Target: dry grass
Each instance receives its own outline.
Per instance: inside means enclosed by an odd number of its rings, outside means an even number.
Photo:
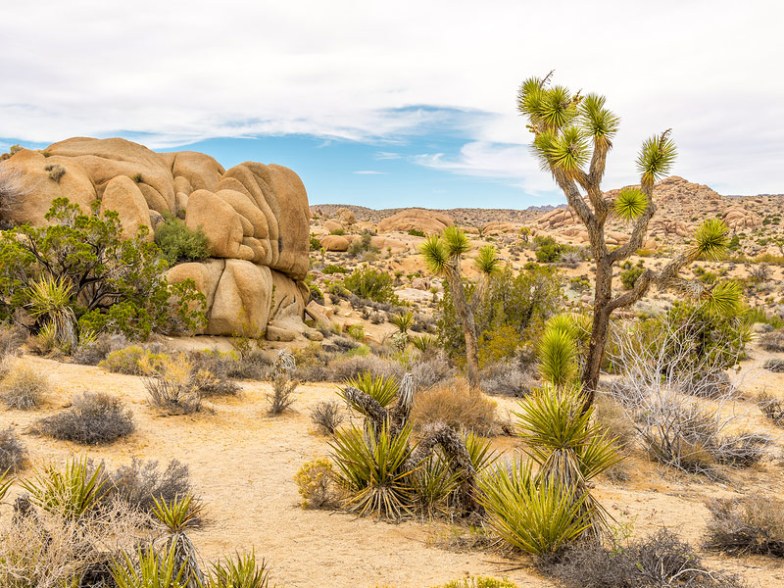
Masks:
[[[756,554],[784,557],[784,502],[775,498],[758,496],[749,496],[744,498],[711,500],[708,505],[712,518],[707,527],[706,548],[737,556]]]
[[[8,408],[23,410],[30,410],[40,407],[43,403],[45,394],[51,389],[48,378],[22,363],[17,362],[11,368],[0,386],[0,397]]]
[[[0,474],[5,471],[18,472],[23,468],[26,461],[27,453],[25,448],[18,436],[11,427],[0,431]]]
[[[465,380],[457,379],[450,382],[416,394],[411,414],[411,420],[416,428],[420,430],[427,425],[435,423],[443,423],[457,430],[470,431],[483,436],[498,434],[501,428],[496,416],[496,404],[477,390],[471,390]]]

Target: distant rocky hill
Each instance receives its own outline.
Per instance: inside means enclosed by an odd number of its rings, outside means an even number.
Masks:
[[[503,219],[510,222],[525,223],[530,221],[539,215],[553,210],[559,207],[549,206],[531,207],[522,210],[506,209],[462,208],[452,209],[427,209],[433,212],[446,214],[461,226],[476,227]],[[396,215],[411,208],[373,209],[361,206],[333,204],[311,205],[311,212],[314,217],[336,218],[341,210],[350,210],[355,216],[356,220],[377,223],[384,219]]]

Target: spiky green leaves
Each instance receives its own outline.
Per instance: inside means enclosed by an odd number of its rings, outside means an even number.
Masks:
[[[590,144],[583,130],[576,126],[569,126],[556,136],[551,142],[545,154],[547,160],[551,165],[564,171],[568,174],[573,174],[579,170],[589,161],[591,150]]]
[[[724,251],[728,246],[730,241],[729,234],[729,229],[725,222],[717,218],[705,220],[698,229],[695,236],[695,250],[699,255],[712,257],[717,255]]]
[[[457,227],[452,226],[445,228],[441,236],[430,235],[420,247],[420,253],[424,256],[426,264],[431,272],[437,275],[442,275],[447,269],[450,263],[456,262],[460,256],[470,250],[470,243],[464,232]]]
[[[652,137],[644,141],[636,162],[638,170],[641,175],[641,182],[644,187],[652,187],[654,182],[665,175],[669,172],[677,156],[677,151],[676,146],[670,135],[670,129],[663,133]]]
[[[739,310],[743,296],[743,291],[742,287],[738,282],[732,281],[724,281],[718,283],[711,289],[706,292],[704,296],[704,305],[707,310],[718,315],[726,317],[735,315]]]
[[[172,544],[166,551],[160,551],[151,545],[144,549],[140,548],[133,558],[127,553],[122,553],[122,558],[113,562],[111,566],[112,579],[119,588],[187,588],[188,583],[184,577],[185,567],[178,562],[176,550],[176,545]]]
[[[352,408],[364,414],[362,407],[350,401],[345,392],[345,388],[350,386],[358,389],[374,399],[382,408],[386,408],[394,401],[398,394],[399,386],[395,378],[391,376],[376,375],[369,372],[365,372],[353,378],[347,379],[344,387],[339,387],[338,390],[339,395],[350,404]]]
[[[538,347],[540,375],[547,381],[557,386],[566,385],[575,379],[577,374],[577,351],[575,341],[571,334],[563,330],[548,328],[543,334]]]
[[[11,470],[9,469],[3,472],[0,472],[0,501],[2,501],[13,483],[13,478],[11,474]]]
[[[484,477],[479,484],[482,492],[481,502],[486,511],[490,528],[509,545],[533,555],[544,556],[555,553],[565,545],[578,539],[591,525],[587,510],[583,508],[586,496],[577,495],[574,490],[554,483],[536,481],[530,463],[520,460],[513,463],[511,470],[505,467],[499,467],[489,476]]]
[[[537,132],[560,129],[569,125],[578,114],[578,105],[581,99],[579,95],[574,95],[566,88],[562,86],[547,87],[549,75],[545,79],[529,78],[522,84],[518,94],[518,110],[528,117]]]
[[[252,550],[250,553],[242,554],[237,553],[233,558],[213,564],[209,580],[205,588],[266,588],[270,585],[269,572],[266,562],[262,559],[258,564],[255,554]]]
[[[198,504],[192,495],[188,494],[183,496],[178,496],[170,500],[160,499],[153,497],[154,504],[153,513],[156,519],[160,522],[173,534],[182,532],[197,525],[199,521],[198,515],[199,509]]]
[[[497,255],[497,251],[495,247],[491,245],[486,245],[480,248],[479,253],[475,261],[477,269],[483,274],[488,276],[493,274],[497,271],[500,264],[500,261]]]
[[[27,291],[28,307],[31,314],[34,318],[39,318],[56,315],[69,307],[73,291],[71,284],[63,277],[56,278],[46,275],[31,284]]]
[[[648,206],[648,197],[640,190],[632,188],[623,188],[618,195],[614,203],[614,210],[615,214],[627,222],[634,221],[644,213]]]
[[[86,458],[80,460],[74,459],[68,462],[62,471],[50,465],[21,483],[22,488],[30,494],[31,502],[42,509],[62,516],[68,519],[78,519],[94,510],[106,495],[106,478],[103,464],[93,468]]]
[[[582,125],[585,131],[597,141],[608,141],[616,134],[618,129],[620,120],[618,116],[605,107],[606,98],[596,94],[589,94],[581,101],[579,109]]]

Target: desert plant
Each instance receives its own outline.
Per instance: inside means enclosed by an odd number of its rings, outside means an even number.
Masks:
[[[38,280],[33,282],[26,291],[27,307],[30,313],[42,326],[47,323],[53,332],[55,346],[64,352],[68,353],[76,348],[78,343],[77,330],[77,319],[72,306],[72,301],[74,290],[69,281],[64,277],[43,276]]]
[[[381,407],[386,408],[395,400],[399,391],[399,385],[396,378],[390,376],[380,375],[375,375],[370,372],[365,372],[357,376],[347,379],[344,386],[339,389],[339,393],[343,399],[347,401],[351,407],[359,412],[363,412],[363,407],[351,402],[350,398],[346,394],[346,387],[353,387],[358,389],[373,398]]]
[[[427,238],[420,249],[431,272],[444,277],[448,283],[453,304],[459,318],[463,333],[468,381],[472,387],[479,388],[478,335],[475,318],[475,309],[466,296],[460,265],[461,259],[470,249],[470,244],[464,233],[456,227],[447,227],[440,236],[433,235]],[[490,263],[490,258],[494,258],[495,250],[485,253],[484,268],[491,271],[482,274],[487,277],[495,268],[494,263]],[[484,271],[481,264],[479,270]]]
[[[108,496],[119,499],[133,509],[139,511],[152,514],[155,504],[155,500],[170,502],[181,496],[192,495],[193,489],[190,480],[188,467],[176,460],[171,460],[163,471],[159,467],[158,462],[153,460],[145,461],[134,458],[130,465],[122,466],[110,474],[107,489]]]
[[[391,277],[385,272],[380,271],[368,266],[356,269],[344,279],[343,284],[350,292],[361,298],[383,303],[397,303],[397,297],[394,292],[393,282]]]
[[[311,412],[311,421],[317,426],[319,431],[325,435],[333,435],[343,420],[343,416],[340,405],[337,401],[325,401],[317,404]]]
[[[210,256],[209,241],[201,229],[193,230],[189,229],[182,220],[172,217],[168,217],[155,229],[155,242],[160,248],[163,255],[171,265],[181,262],[202,260]]]
[[[332,458],[337,468],[335,478],[340,487],[347,493],[346,508],[362,516],[371,514],[379,518],[398,520],[411,512],[412,495],[411,478],[415,468],[408,463],[412,452],[409,442],[411,427],[405,427],[396,435],[392,435],[388,424],[384,424],[380,430],[375,430],[375,425],[368,420],[363,428],[352,427],[338,431],[330,443]]]
[[[163,369],[167,356],[163,353],[156,353],[140,345],[132,345],[109,352],[105,359],[100,362],[99,366],[113,373],[148,376],[159,372]]]
[[[454,380],[450,383],[437,386],[429,390],[422,391],[415,396],[410,420],[417,429],[421,429],[430,423],[444,423],[457,430],[469,431],[482,435],[490,435],[497,434],[501,428],[497,418],[495,402],[485,396],[478,390],[472,390],[464,380]]]
[[[414,505],[424,515],[430,518],[440,515],[448,515],[450,511],[450,499],[455,493],[460,482],[460,473],[452,469],[448,460],[440,450],[436,450],[425,459],[411,477],[411,481],[414,499]]]
[[[169,414],[190,414],[202,410],[202,395],[197,382],[192,379],[192,366],[182,354],[177,358],[165,358],[158,374],[143,378],[144,386],[148,394],[151,405]],[[153,370],[147,369],[147,373]]]
[[[705,548],[721,551],[734,556],[753,554],[770,555],[780,558],[784,557],[784,502],[775,498],[758,496],[747,496],[749,497],[709,500],[708,507],[712,516],[707,526]]]
[[[0,501],[1,503],[13,483],[13,479],[10,472],[11,472],[10,468],[0,472]]]
[[[51,387],[47,377],[28,366],[21,363],[15,363],[0,385],[0,398],[7,407],[15,409],[28,410],[40,407],[43,403],[44,397]]]
[[[0,472],[17,472],[21,470],[26,462],[27,452],[18,436],[13,429],[10,427],[5,429],[0,430]]]
[[[184,588],[202,588],[206,580],[199,564],[197,552],[190,538],[185,532],[199,524],[198,505],[192,495],[188,494],[171,500],[154,499],[153,516],[166,528],[168,535],[166,545],[167,553],[173,552],[173,557],[176,569],[182,572],[182,580]]]
[[[455,377],[456,371],[443,354],[439,353],[432,356],[421,358],[410,366],[409,371],[413,380],[416,391],[429,389],[445,381]]]
[[[510,469],[498,467],[491,474],[480,479],[481,502],[487,513],[487,523],[496,534],[512,547],[537,556],[546,556],[554,553],[580,537],[592,525],[583,506],[584,498],[575,494],[573,490],[551,481],[539,483],[532,472],[530,461],[516,460]]]
[[[784,426],[784,401],[767,394],[761,394],[758,399],[758,406],[765,416],[778,426]]]
[[[273,375],[272,380],[273,392],[267,396],[270,405],[269,414],[274,415],[278,415],[287,410],[295,402],[295,398],[294,394],[299,383],[294,377],[296,369],[296,362],[292,354],[286,350],[281,350],[278,354],[273,367]]]
[[[606,159],[619,125],[619,118],[605,107],[606,99],[596,94],[574,94],[562,86],[549,86],[551,73],[543,78],[530,78],[523,82],[518,97],[518,110],[527,118],[529,131],[534,134],[533,149],[566,197],[570,207],[588,231],[590,247],[596,270],[592,328],[587,360],[581,376],[586,408],[593,403],[606,346],[611,315],[618,309],[628,307],[643,297],[654,282],[660,287],[669,286],[681,268],[700,257],[723,251],[729,243],[728,227],[719,219],[710,219],[699,228],[695,237],[696,243],[686,252],[673,258],[658,274],[647,268],[635,281],[634,288],[613,298],[613,265],[627,259],[642,247],[649,223],[656,209],[653,197],[654,182],[668,172],[676,158],[676,148],[668,130],[645,141],[637,159],[637,167],[641,174],[640,187],[625,188],[612,200],[600,188],[605,171]],[[604,227],[612,215],[633,224],[628,241],[619,247],[610,250],[604,237]],[[737,301],[738,291],[717,291],[708,294],[715,294],[727,303]]]
[[[120,399],[104,393],[94,393],[86,392],[73,400],[71,408],[55,415],[39,420],[34,427],[40,433],[58,439],[89,445],[109,444],[132,433],[135,429],[132,412],[125,409]]]
[[[58,164],[48,164],[44,166],[44,170],[48,172],[48,176],[53,182],[59,183],[62,178],[66,173],[66,169],[62,166]]]
[[[233,558],[228,558],[213,565],[205,588],[266,588],[270,587],[269,568],[264,560],[257,562],[255,552],[243,553],[236,553]]]
[[[663,587],[702,588],[742,588],[746,586],[739,578],[723,574],[706,568],[693,548],[667,529],[663,529],[648,537],[632,541],[627,544],[616,544],[608,548],[593,542],[584,542],[571,545],[555,558],[540,562],[541,567],[549,575],[553,576],[567,588],[659,588]]]
[[[85,458],[69,460],[62,470],[50,465],[34,472],[33,476],[20,482],[21,487],[30,494],[30,499],[33,504],[44,510],[61,516],[67,519],[78,519],[87,515],[94,511],[102,501],[107,491],[104,467],[101,463],[95,467]]]
[[[494,363],[483,368],[480,375],[481,379],[481,388],[485,393],[519,397],[524,397],[540,384],[534,372],[529,368],[527,368],[518,361],[513,360],[498,363]]]
[[[777,358],[773,358],[765,361],[763,368],[775,373],[784,373],[784,360]]]
[[[300,467],[294,478],[299,493],[303,500],[303,507],[319,508],[333,504],[337,499],[334,488],[335,478],[335,472],[331,461],[325,457],[307,462]]]
[[[189,588],[184,568],[177,561],[175,545],[171,545],[166,551],[157,550],[151,545],[144,549],[140,548],[133,556],[124,551],[120,558],[113,562],[111,569],[112,579],[118,588]]]

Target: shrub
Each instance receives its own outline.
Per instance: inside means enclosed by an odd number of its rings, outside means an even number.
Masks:
[[[712,500],[707,504],[712,516],[707,526],[705,547],[735,556],[754,554],[769,555],[777,557],[784,557],[784,502],[775,498],[758,496],[749,496],[744,498],[716,499]]]
[[[567,588],[660,588],[664,586],[689,588],[742,588],[746,585],[737,577],[724,575],[706,568],[693,548],[668,530],[664,529],[646,538],[634,541],[624,546],[618,545],[608,549],[595,542],[578,543],[563,551],[558,558],[540,562],[545,572],[559,580]]]
[[[104,393],[93,393],[87,392],[75,398],[71,408],[58,414],[40,420],[36,425],[36,431],[57,439],[88,445],[108,444],[132,433],[135,427],[131,411],[125,409],[120,399]]]
[[[167,374],[144,378],[144,386],[149,396],[151,405],[171,415],[182,414],[190,414],[201,411],[202,406],[202,398],[197,388],[191,385],[190,379]]]
[[[155,242],[160,248],[163,255],[171,265],[181,262],[202,260],[210,256],[209,242],[204,232],[200,229],[194,231],[188,228],[182,220],[173,217],[169,217],[155,229]]]
[[[419,360],[409,367],[409,371],[413,379],[416,390],[427,390],[439,384],[456,376],[456,371],[443,354],[438,354],[433,357]]]
[[[316,405],[311,412],[311,419],[321,433],[325,435],[333,435],[338,427],[343,421],[343,416],[340,404],[336,401],[323,401]]]
[[[443,423],[457,430],[471,431],[479,435],[493,435],[499,431],[499,424],[496,417],[496,404],[477,390],[471,390],[466,382],[462,379],[421,392],[416,395],[411,413],[411,422],[419,429],[431,423]]]
[[[25,448],[21,441],[13,429],[9,427],[0,431],[0,476],[5,471],[17,472],[22,469],[26,460],[27,453]]]
[[[638,278],[645,272],[645,268],[641,261],[637,265],[633,265],[628,261],[623,264],[623,270],[620,274],[620,279],[624,289],[627,290],[632,290]]]
[[[73,520],[79,519],[94,512],[106,496],[106,480],[103,464],[95,467],[86,459],[70,459],[62,470],[50,465],[34,472],[33,476],[21,482],[22,488],[29,493],[31,503],[45,511]]]
[[[760,344],[764,350],[775,352],[784,352],[784,331],[774,331],[770,333],[767,333],[760,338]]]
[[[763,414],[773,422],[776,426],[784,426],[784,401],[766,394],[761,394],[758,400],[758,405]]]
[[[515,584],[507,580],[501,580],[489,577],[472,577],[459,580],[455,580],[441,586],[434,588],[518,588],[517,584]]]
[[[325,457],[304,463],[297,472],[294,478],[299,493],[303,500],[303,506],[307,508],[320,508],[334,504],[337,499],[335,494],[334,481],[335,472],[331,461]]]
[[[364,326],[361,324],[353,324],[346,327],[346,333],[353,339],[362,343],[365,339],[365,335]]]
[[[293,376],[296,369],[296,362],[292,354],[285,350],[281,350],[277,357],[273,369],[273,378],[272,380],[273,392],[267,396],[270,405],[269,414],[274,415],[279,415],[290,407],[295,401],[294,393],[299,383]]]
[[[769,359],[765,362],[763,367],[768,370],[775,373],[784,373],[784,359],[774,358]]]
[[[377,270],[371,267],[356,268],[350,275],[345,278],[344,283],[345,288],[357,296],[378,302],[385,303],[397,303],[397,297],[394,292],[392,277],[385,272]]]
[[[554,238],[547,236],[534,236],[535,254],[537,261],[544,263],[555,263],[561,260],[562,255],[570,249],[568,246],[557,243]]]
[[[139,345],[132,345],[127,347],[110,352],[104,360],[99,363],[99,366],[113,373],[119,373],[129,375],[144,375],[148,376],[160,371],[163,367],[167,357],[164,353],[155,353]]]
[[[326,275],[341,274],[348,274],[349,270],[345,266],[341,265],[332,264],[328,264],[322,269],[322,273]]]
[[[407,232],[408,235],[420,237],[424,238],[426,235],[423,231],[416,229],[409,229]]]
[[[24,410],[30,410],[41,406],[45,395],[50,389],[50,384],[48,378],[37,371],[21,363],[16,363],[3,380],[0,386],[2,401],[10,408]]]
[[[190,480],[188,467],[176,460],[171,460],[164,470],[160,469],[157,461],[145,461],[134,458],[130,465],[122,466],[109,475],[108,493],[120,499],[134,509],[151,514],[155,506],[155,500],[169,502],[186,495],[191,495],[193,490]]]
[[[127,347],[128,343],[127,338],[121,333],[104,333],[94,337],[88,338],[81,337],[77,348],[72,356],[73,362],[83,365],[99,365],[111,353]]]
[[[358,239],[353,239],[347,251],[350,256],[356,257],[364,253],[378,253],[378,248],[372,245],[372,233],[366,230],[361,233]]]
[[[510,361],[508,362],[495,363],[485,367],[480,373],[480,385],[482,390],[489,394],[497,394],[518,397],[523,397],[538,385],[538,380],[531,370],[524,368],[519,361]]]
[[[59,183],[62,178],[66,173],[66,169],[62,166],[58,164],[48,164],[44,166],[44,170],[48,172],[48,176],[53,182]]]
[[[377,376],[398,377],[402,377],[403,370],[399,363],[390,361],[374,356],[347,356],[343,355],[331,363],[329,367],[331,374],[330,381],[343,381],[357,377],[367,372]]]
[[[235,382],[229,379],[223,374],[219,373],[217,374],[207,369],[192,369],[190,380],[190,385],[197,389],[201,397],[205,398],[223,396],[237,396],[241,391],[240,386]]]

